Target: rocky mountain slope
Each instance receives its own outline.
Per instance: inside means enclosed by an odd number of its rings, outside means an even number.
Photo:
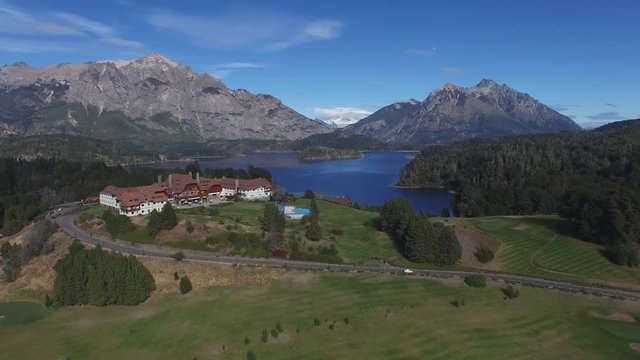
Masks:
[[[21,63],[0,67],[0,134],[28,135],[57,133],[74,134],[106,139],[146,139],[151,138],[163,140],[257,139],[297,140],[312,135],[331,131],[326,125],[303,116],[270,95],[259,94],[255,95],[245,90],[230,90],[222,82],[208,74],[198,74],[186,66],[170,61],[156,53],[131,61],[105,61],[80,64],[64,64],[35,68]]]
[[[581,129],[575,122],[541,103],[527,94],[518,92],[506,85],[500,85],[491,80],[483,80],[474,87],[464,88],[449,83],[435,90],[422,102],[411,100],[390,105],[346,128],[347,131],[369,136],[389,143],[410,143],[416,145],[423,145],[449,142],[465,138],[487,136],[574,131]]]

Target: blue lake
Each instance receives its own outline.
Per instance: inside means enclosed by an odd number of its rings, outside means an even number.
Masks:
[[[405,189],[393,187],[398,180],[400,169],[407,164],[415,153],[403,152],[367,152],[361,159],[312,162],[301,162],[297,157],[297,153],[258,153],[235,157],[215,158],[199,158],[201,168],[246,168],[250,165],[267,168],[272,174],[274,182],[281,191],[300,194],[308,188],[319,194],[348,196],[361,204],[380,205],[387,199],[398,197],[407,198],[415,211],[431,212],[439,215],[443,207],[450,208],[450,195],[446,191],[437,189]],[[142,165],[147,167],[162,168],[184,168],[188,162],[180,161],[169,161]]]

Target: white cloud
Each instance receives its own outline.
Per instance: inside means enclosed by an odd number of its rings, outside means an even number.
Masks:
[[[114,32],[112,28],[108,26],[84,17],[75,14],[67,13],[54,13],[53,15],[57,18],[77,29],[87,32],[97,34],[110,34]]]
[[[627,117],[619,112],[602,112],[597,114],[586,116],[586,117],[592,120],[612,121],[617,120],[623,120],[627,118]]]
[[[42,41],[27,39],[29,40],[6,38],[0,38],[0,53],[23,53],[27,54],[31,53],[54,52],[73,52],[77,51],[77,47],[70,43],[65,42],[61,43],[48,41]]]
[[[321,120],[326,123],[339,127],[343,127],[357,122],[363,118],[369,116],[372,112],[363,108],[351,107],[345,107],[323,108],[315,107],[313,111],[317,119]]]
[[[323,20],[321,21],[313,22],[307,25],[303,30],[303,31],[292,37],[284,40],[268,43],[264,45],[264,49],[269,50],[279,50],[302,44],[319,40],[326,40],[338,37],[342,30],[343,24],[336,21],[331,21]]]
[[[417,48],[409,49],[405,50],[404,53],[408,55],[424,57],[430,57],[436,54],[437,49],[435,47],[431,49],[415,49]]]
[[[50,51],[68,51],[68,47],[75,46],[79,52],[83,48],[92,46],[95,41],[121,48],[139,48],[144,47],[143,43],[136,41],[117,37],[117,31],[110,26],[77,14],[62,12],[51,13],[47,12],[27,12],[0,3],[0,35],[11,35],[11,39],[6,38],[2,41],[10,46],[0,50],[0,51],[9,52],[36,53]],[[68,41],[74,41],[73,45]]]
[[[320,119],[328,119],[343,116],[341,117],[359,118],[363,118],[371,114],[372,112],[362,108],[350,107],[319,108],[319,106],[313,109],[314,114]]]
[[[334,20],[303,20],[298,17],[261,9],[244,9],[240,12],[228,13],[211,16],[202,16],[176,13],[175,11],[153,11],[144,17],[145,21],[156,28],[166,30],[182,35],[195,44],[202,47],[223,48],[241,48],[250,47],[262,50],[279,50],[309,42],[332,39],[339,36],[343,27],[342,23]]]
[[[248,69],[265,68],[267,65],[259,63],[243,62],[233,62],[229,63],[214,65],[209,67],[209,72],[214,76],[219,79],[224,78],[237,71],[237,70]]]
[[[448,67],[444,67],[440,68],[440,71],[445,73],[452,74],[459,74],[464,72],[464,70],[462,68],[450,66],[446,66]]]
[[[121,47],[139,49],[137,48],[142,48],[144,47],[144,43],[136,41],[123,39],[115,37],[106,37],[99,39],[103,42],[108,44],[115,45]]]

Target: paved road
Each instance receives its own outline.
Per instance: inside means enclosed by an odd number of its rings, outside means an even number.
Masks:
[[[299,261],[270,258],[254,258],[218,255],[202,251],[179,250],[169,247],[110,240],[92,236],[77,228],[74,223],[74,217],[83,209],[77,204],[65,204],[57,214],[54,220],[63,231],[85,243],[92,245],[100,245],[104,248],[131,255],[153,257],[170,258],[178,251],[183,251],[186,260],[223,264],[230,264],[252,266],[275,267],[300,270],[312,270],[346,272],[379,273],[402,275],[406,275],[403,268],[388,266],[379,267]],[[623,300],[640,301],[640,292],[636,292],[619,289],[591,286],[506,273],[486,272],[472,272],[428,269],[430,270],[413,270],[413,275],[418,276],[447,278],[462,277],[479,274],[493,280],[526,286],[550,288],[581,295],[588,295],[613,298]]]

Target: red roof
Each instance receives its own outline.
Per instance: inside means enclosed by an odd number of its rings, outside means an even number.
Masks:
[[[188,186],[194,186],[200,191],[207,192],[215,186],[219,186],[228,189],[236,189],[245,191],[258,189],[262,187],[268,191],[272,189],[272,185],[266,178],[250,179],[241,179],[237,180],[232,178],[200,178],[199,182],[190,175],[186,174],[171,174],[171,187],[168,180],[144,186],[122,188],[115,186],[108,186],[101,192],[117,197],[124,207],[139,206],[141,202],[150,201],[156,202],[167,201],[170,195],[183,193]]]
[[[152,185],[122,188],[114,186],[108,186],[101,192],[117,197],[123,206],[127,207],[134,206],[138,206],[143,202],[163,202],[169,200],[163,188],[162,184],[150,184]]]

